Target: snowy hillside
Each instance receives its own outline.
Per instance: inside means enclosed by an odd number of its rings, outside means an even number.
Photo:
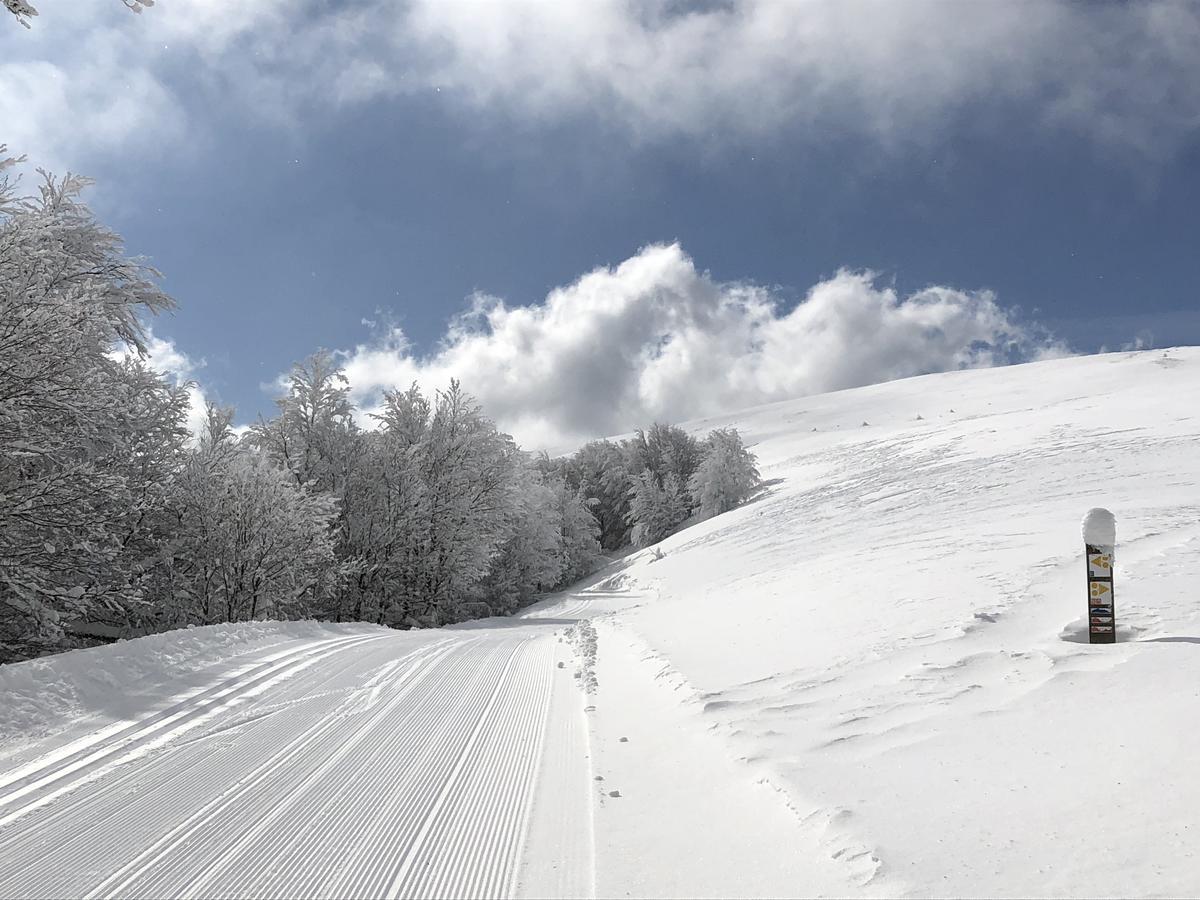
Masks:
[[[1059,360],[1018,367],[934,375],[763,407],[688,428],[737,427],[757,455],[767,486],[757,499],[614,563],[587,582],[514,617],[421,632],[310,624],[213,626],[0,668],[0,896],[1139,896],[1200,894],[1200,785],[1191,744],[1200,730],[1200,606],[1190,585],[1200,554],[1200,348]],[[1080,518],[1095,505],[1117,514],[1116,646],[1087,645]]]
[[[696,730],[713,730],[754,781],[779,790],[796,815],[799,858],[837,858],[847,885],[832,888],[818,865],[776,891],[929,895],[1194,895],[1200,891],[1200,780],[1191,743],[1200,730],[1200,609],[1193,583],[1200,558],[1200,349],[1180,349],[1061,360],[1011,368],[935,375],[758,408],[726,419],[692,423],[696,432],[731,423],[743,432],[771,486],[757,502],[684,531],[638,556],[616,581],[630,594],[615,615],[598,619],[598,710],[636,674],[605,662],[635,650],[684,707]],[[1118,516],[1116,604],[1120,644],[1087,645],[1080,518],[1100,504]],[[625,814],[694,827],[656,797],[656,780],[688,759],[659,757],[638,775],[644,792],[622,791]],[[602,814],[597,865],[604,872]]]

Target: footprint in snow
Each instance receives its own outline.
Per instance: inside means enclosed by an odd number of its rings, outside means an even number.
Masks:
[[[619,798],[622,796],[618,790],[614,790],[609,792],[608,791],[608,796],[612,798]]]

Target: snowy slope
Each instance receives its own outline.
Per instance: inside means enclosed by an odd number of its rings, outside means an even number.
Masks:
[[[310,623],[256,623],[181,632],[0,668],[0,896],[1068,896],[1200,894],[1200,785],[1190,745],[1200,730],[1200,608],[1190,584],[1200,553],[1200,349],[1093,357],[925,377],[764,407],[691,427],[737,426],[758,455],[768,488],[753,502],[615,563],[582,586],[515,617],[419,633]],[[1085,644],[1081,518],[1100,504],[1117,514],[1116,604],[1121,641],[1109,647]]]
[[[106,721],[134,715],[165,697],[183,694],[211,680],[210,667],[219,664],[225,677],[237,675],[240,657],[249,666],[276,651],[304,642],[373,631],[370,626],[305,621],[228,623],[180,630],[0,667],[0,751],[10,758],[21,751],[21,745],[74,728],[86,731]]]
[[[597,883],[604,885],[604,848],[637,822],[707,833],[687,811],[677,816],[658,788],[693,757],[685,730],[706,735],[742,766],[732,777],[778,792],[799,828],[781,868],[805,859],[840,865],[844,886],[834,888],[819,865],[771,885],[732,852],[724,864],[757,881],[746,892],[978,895],[1195,895],[1200,893],[1200,778],[1192,745],[1200,731],[1200,609],[1194,580],[1200,561],[1200,348],[1059,360],[1020,367],[934,375],[758,408],[729,418],[690,424],[698,432],[729,423],[741,429],[772,486],[754,503],[676,534],[661,544],[662,559],[643,551],[597,597],[597,690],[593,735],[597,771],[620,763],[619,731],[637,717],[620,711],[654,683],[668,690],[684,720],[671,726],[676,759],[662,748],[626,772],[620,813],[597,809]],[[1086,642],[1081,516],[1092,506],[1108,506],[1118,517],[1116,604],[1121,643],[1094,647]],[[639,874],[626,862],[626,887],[658,894],[653,870]],[[711,777],[691,786],[707,792]]]
[[[270,652],[244,653],[213,665],[208,684],[132,714],[93,716],[88,733],[38,743],[39,755],[23,762],[0,756],[0,897],[149,896],[289,896],[358,897],[503,896],[515,892],[541,766],[547,718],[563,690],[573,691],[564,646],[553,639],[555,623],[530,620],[519,625],[401,633],[374,627],[283,626],[283,634],[308,633]],[[557,815],[568,833],[586,834],[587,795],[581,705],[564,710],[580,720],[579,743],[565,746],[572,758]],[[567,893],[591,893],[589,841],[571,856],[557,878]],[[126,652],[156,658],[155,640],[131,641]],[[182,687],[180,678],[163,675],[163,693]]]

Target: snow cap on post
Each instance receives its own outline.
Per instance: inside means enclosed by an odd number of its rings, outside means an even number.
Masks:
[[[1085,516],[1082,523],[1083,538],[1085,543],[1093,546],[1114,547],[1116,542],[1116,522],[1114,514],[1105,508],[1092,508]]]

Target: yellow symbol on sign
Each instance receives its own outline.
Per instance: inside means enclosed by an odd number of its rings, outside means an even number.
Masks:
[[[1089,586],[1090,593],[1090,597],[1094,599],[1102,597],[1110,592],[1110,587],[1106,584],[1095,582],[1091,582]]]
[[[1103,575],[1106,576],[1110,574],[1112,566],[1112,561],[1111,554],[1095,554],[1089,556],[1088,560],[1093,574]]]

